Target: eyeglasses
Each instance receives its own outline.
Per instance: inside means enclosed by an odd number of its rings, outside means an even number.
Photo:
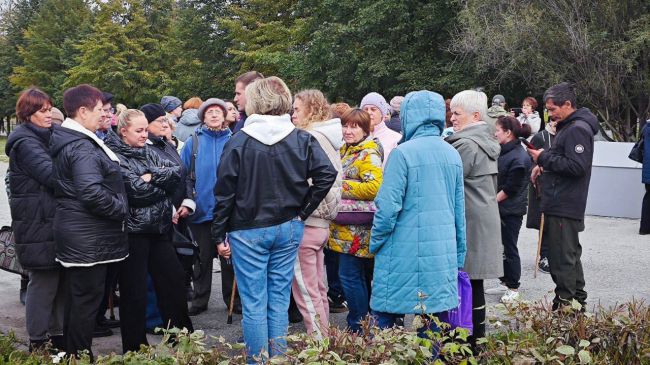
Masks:
[[[213,109],[215,110],[210,110],[205,112],[204,114],[207,115],[211,116],[214,115],[223,115],[223,111],[220,109]]]
[[[115,109],[114,108],[110,108],[108,109],[104,109],[102,110],[106,113],[110,113],[113,114],[115,113]]]

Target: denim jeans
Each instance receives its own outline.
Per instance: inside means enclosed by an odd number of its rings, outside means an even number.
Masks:
[[[405,314],[396,314],[377,311],[372,310],[372,314],[373,318],[377,325],[381,329],[386,329],[391,328],[403,322]],[[432,319],[431,320],[428,325],[417,329],[418,337],[426,339],[430,339],[425,332],[428,330],[439,333],[440,329]],[[437,357],[440,345],[435,343],[434,343],[431,350],[434,359]],[[434,316],[439,317],[442,313],[432,313],[425,316]]]
[[[357,333],[361,331],[360,321],[369,314],[369,306],[371,286],[373,271],[374,259],[362,258],[347,254],[340,254],[339,261],[339,275],[340,279],[348,305],[347,325],[350,330]]]
[[[278,225],[268,227],[234,231],[229,233],[233,261],[243,311],[242,328],[249,361],[253,361],[251,356],[258,355],[263,351],[268,352],[271,357],[283,353],[286,348],[286,337],[288,325],[288,311],[292,280],[294,275],[294,266],[304,229],[304,223],[296,218],[292,220]]]
[[[327,276],[328,286],[328,296],[335,298],[339,296],[344,297],[344,294],[339,277],[339,259],[340,253],[325,248],[324,251],[325,263]]]

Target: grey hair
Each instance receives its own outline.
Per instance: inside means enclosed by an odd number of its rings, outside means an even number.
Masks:
[[[245,110],[247,115],[257,114],[264,115],[278,115],[288,114],[292,108],[292,96],[289,89],[283,80],[274,76],[256,80],[247,86],[245,90],[246,102]]]
[[[450,108],[453,109],[459,106],[465,113],[471,113],[478,112],[480,115],[480,120],[484,120],[487,115],[487,104],[488,100],[487,96],[484,92],[480,91],[472,90],[465,90],[456,94],[451,100],[450,104]]]
[[[566,82],[562,82],[555,85],[546,90],[543,97],[545,103],[549,100],[551,100],[555,106],[562,106],[566,101],[570,101],[572,108],[577,108],[576,99],[577,99],[574,87],[570,83]]]

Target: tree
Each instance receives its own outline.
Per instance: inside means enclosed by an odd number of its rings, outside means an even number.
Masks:
[[[454,37],[452,52],[473,59],[477,74],[492,86],[510,85],[520,82],[539,96],[544,89],[560,81],[570,81],[576,85],[580,103],[592,108],[601,122],[613,135],[615,140],[628,140],[634,137],[635,127],[650,117],[650,69],[648,62],[650,47],[650,6],[647,1],[631,0],[626,2],[573,0],[550,0],[542,2],[534,2],[523,0],[495,0],[483,1],[469,0],[459,16],[458,23],[462,25]]]
[[[158,102],[170,81],[164,66],[167,58],[172,56],[165,53],[160,41],[154,38],[153,31],[147,23],[142,4],[139,0],[128,1],[112,0],[105,2],[98,0],[96,4],[98,11],[93,32],[79,45],[80,55],[77,59],[78,64],[68,71],[68,77],[64,83],[66,87],[88,82],[101,89],[115,94],[119,100],[132,107],[136,107],[147,102]]]
[[[16,87],[22,90],[34,84],[53,97],[56,106],[62,104],[63,85],[67,76],[65,71],[74,65],[79,52],[75,45],[89,33],[92,17],[89,7],[84,0],[44,0],[43,5],[24,34],[25,38],[25,46],[18,46],[18,52],[22,60],[22,65],[15,67],[9,81]]]

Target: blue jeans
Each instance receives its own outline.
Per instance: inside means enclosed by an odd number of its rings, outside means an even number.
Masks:
[[[369,306],[372,276],[373,272],[374,260],[367,258],[361,258],[348,254],[341,253],[339,259],[339,275],[340,279],[348,305],[349,311],[347,317],[347,321],[348,327],[351,331],[359,333],[361,330],[360,321],[369,314]]]
[[[242,327],[249,361],[253,355],[258,355],[263,351],[268,352],[271,357],[283,353],[286,348],[286,337],[288,325],[288,314],[291,286],[294,274],[294,266],[304,229],[304,222],[295,219],[275,226],[229,232],[233,262],[243,311]]]
[[[405,314],[398,314],[376,311],[372,310],[372,314],[373,318],[380,329],[387,329],[396,326],[398,322],[403,323]],[[440,329],[432,319],[428,325],[417,329],[418,338],[431,339],[426,334],[427,329],[433,332],[440,332]],[[434,342],[431,350],[433,359],[437,358],[439,350],[440,344]],[[442,313],[433,313],[427,314],[424,316],[434,316],[439,317]]]
[[[328,296],[335,298],[339,296],[344,297],[344,294],[339,277],[339,259],[340,253],[325,248],[324,251],[325,263],[327,276],[328,286]]]

